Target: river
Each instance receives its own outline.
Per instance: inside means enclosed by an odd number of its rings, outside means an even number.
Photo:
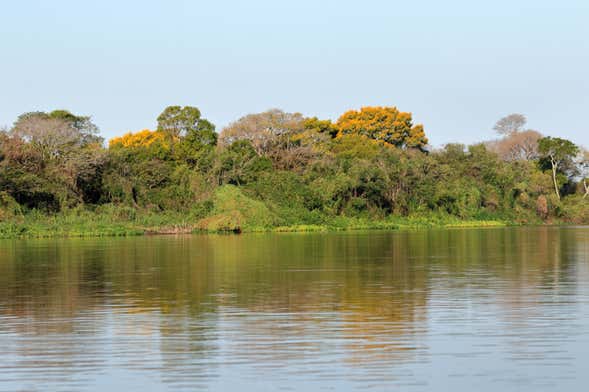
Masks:
[[[158,391],[207,390],[252,392],[281,390],[388,391],[584,391],[589,382],[589,228],[577,227],[508,228],[351,232],[306,234],[286,233],[274,234],[159,236],[121,238],[26,240],[0,240],[0,391]]]

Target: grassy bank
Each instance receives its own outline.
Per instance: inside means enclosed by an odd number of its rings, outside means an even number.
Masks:
[[[504,226],[510,223],[497,220],[462,220],[451,216],[391,217],[379,220],[345,217],[326,219],[320,224],[305,224],[277,225],[267,221],[248,221],[241,212],[234,212],[213,215],[199,219],[191,219],[190,214],[170,213],[157,214],[153,213],[136,214],[131,210],[125,209],[118,211],[111,209],[106,211],[71,210],[54,215],[34,213],[20,215],[0,222],[0,238],[47,238],[121,236],[130,236],[160,234],[212,233],[227,232],[236,233],[259,232],[322,232],[352,230],[394,230],[445,227],[475,227]]]
[[[154,233],[191,232],[192,228],[181,214],[172,214],[166,213],[158,214],[148,213],[140,214],[131,208],[110,206],[105,208],[90,210],[80,208],[64,211],[60,213],[48,215],[34,211],[29,213],[14,216],[0,222],[0,238],[39,238],[62,237],[89,237],[112,236],[133,236]]]
[[[278,232],[322,232],[335,231],[358,230],[401,230],[412,229],[435,228],[483,227],[502,227],[512,225],[512,223],[498,220],[466,220],[454,219],[450,217],[443,218],[435,217],[392,217],[384,220],[368,220],[349,218],[340,218],[331,224],[321,225],[303,225],[281,226],[273,228],[269,231]]]
[[[390,215],[386,217],[376,217],[368,215],[352,217],[302,209],[252,198],[233,186],[225,186],[217,189],[210,199],[196,204],[186,211],[167,211],[133,208],[128,206],[108,204],[88,208],[82,207],[65,210],[55,214],[48,214],[33,210],[26,212],[17,209],[9,210],[5,208],[0,220],[0,238],[94,237],[101,236],[128,236],[158,234],[217,233],[278,232],[320,232],[354,230],[394,230],[445,227],[476,227],[503,226],[513,223],[508,220],[485,216],[478,219],[461,219],[452,215],[440,213],[431,213],[406,217]]]

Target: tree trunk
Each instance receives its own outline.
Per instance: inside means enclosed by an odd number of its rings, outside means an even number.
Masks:
[[[553,181],[557,198],[559,201],[561,199],[560,194],[556,177],[558,164],[559,163],[555,162],[554,158],[551,157],[552,173]]]
[[[583,179],[583,183],[585,192],[583,196],[583,200],[584,199],[589,195],[589,184],[587,184],[586,179]]]

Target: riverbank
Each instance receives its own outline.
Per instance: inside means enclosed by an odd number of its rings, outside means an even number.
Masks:
[[[134,210],[122,208],[119,212],[99,213],[83,210],[73,210],[53,215],[33,213],[15,216],[0,223],[0,239],[29,238],[52,238],[160,235],[169,234],[275,232],[324,232],[354,230],[394,230],[445,227],[496,227],[510,225],[514,223],[498,220],[484,220],[462,219],[450,216],[438,215],[405,217],[393,216],[384,219],[374,220],[363,218],[341,217],[325,218],[322,223],[283,225],[260,222],[244,219],[243,215],[237,212],[194,219],[189,215],[179,213],[143,214],[136,214]]]

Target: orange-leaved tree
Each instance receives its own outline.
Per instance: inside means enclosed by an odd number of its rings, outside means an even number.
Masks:
[[[362,107],[359,111],[355,110],[351,110],[346,112],[340,117],[335,125],[338,131],[338,136],[353,134],[364,136],[368,138],[401,148],[413,148],[424,149],[428,141],[422,124],[413,125],[412,114],[408,112],[401,112],[395,107]]]

